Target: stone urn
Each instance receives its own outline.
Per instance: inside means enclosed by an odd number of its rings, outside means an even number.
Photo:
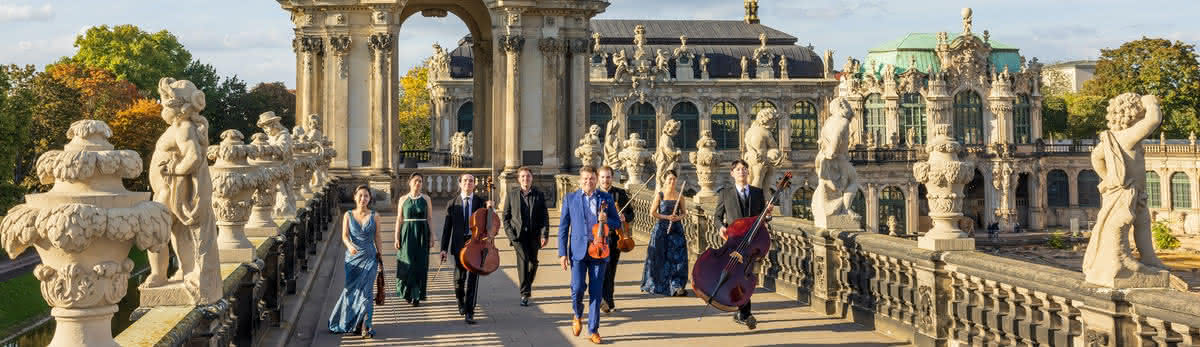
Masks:
[[[36,163],[36,173],[42,184],[53,184],[53,188],[44,193],[26,195],[26,203],[12,207],[0,225],[0,241],[10,256],[15,257],[33,245],[43,261],[33,271],[40,284],[41,292],[56,322],[55,334],[48,346],[117,346],[111,333],[111,319],[118,310],[117,304],[126,294],[133,263],[128,257],[131,246],[166,250],[172,216],[164,205],[150,200],[151,192],[128,192],[122,184],[121,178],[136,178],[141,174],[143,162],[135,151],[117,150],[106,140],[113,132],[103,121],[81,120],[72,124],[66,134],[70,141],[62,150],[51,150],[41,155]]]
[[[317,147],[315,143],[304,141],[298,141],[294,143],[293,152],[294,159],[292,184],[297,196],[306,199],[311,198],[314,194],[309,183],[316,168],[319,154],[312,152]]]
[[[696,201],[707,201],[711,200],[715,201],[716,172],[721,161],[721,153],[717,151],[715,139],[712,138],[711,131],[703,131],[697,143],[697,151],[693,152],[689,154],[689,160],[695,166],[699,190],[695,197]]]
[[[645,147],[646,142],[636,133],[629,133],[629,139],[624,142],[624,148],[619,154],[620,159],[629,176],[626,184],[645,184],[644,172],[645,170],[645,165],[650,159],[652,155]]]
[[[230,129],[221,133],[222,143],[210,146],[207,151],[207,158],[214,161],[214,165],[210,166],[211,178],[213,186],[213,208],[219,233],[217,240],[221,263],[241,263],[254,261],[254,247],[247,238],[244,229],[251,212],[252,196],[260,181],[264,180],[260,169],[248,164],[247,158],[255,148],[245,144],[242,132]]]
[[[246,163],[258,169],[261,176],[251,195],[252,206],[250,214],[244,228],[246,235],[252,237],[269,237],[278,234],[278,226],[275,221],[274,210],[277,198],[277,186],[285,177],[287,173],[282,165],[282,149],[269,143],[267,135],[262,133],[253,134],[251,145],[254,149]]]
[[[920,248],[934,250],[974,250],[974,239],[958,228],[957,221],[962,216],[963,200],[963,188],[974,176],[974,164],[958,159],[958,154],[963,147],[949,135],[950,125],[940,124],[934,127],[934,131],[926,147],[929,157],[927,161],[914,164],[913,172],[917,181],[926,185],[930,215],[933,224],[931,230],[917,240]]]

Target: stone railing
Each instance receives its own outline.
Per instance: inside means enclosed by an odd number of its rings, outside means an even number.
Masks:
[[[787,217],[775,217],[771,223],[772,248],[761,272],[763,286],[823,314],[842,317],[883,333],[922,346],[986,345],[1003,346],[1194,346],[1200,344],[1200,295],[1164,289],[1133,289],[1117,290],[1085,286],[1082,273],[971,251],[936,252],[919,248],[916,241],[857,230],[828,230],[817,228],[810,221]],[[690,256],[693,260],[704,250],[722,245],[711,217],[715,204],[690,202],[684,224]],[[633,207],[639,216],[632,225],[636,239],[646,240],[653,221],[647,217],[654,193],[645,191],[634,195]],[[569,191],[574,183],[564,178],[558,180],[560,191]]]
[[[476,179],[477,186],[481,189],[490,171],[488,168],[457,168],[439,167],[437,168],[424,168],[416,169],[406,168],[397,170],[395,174],[398,186],[396,191],[398,196],[408,193],[408,179],[412,173],[421,173],[424,178],[423,191],[433,199],[448,198],[459,194],[459,178],[464,174],[472,174]]]
[[[257,260],[251,263],[225,264],[222,268],[224,298],[217,304],[205,308],[169,307],[139,308],[130,318],[136,321],[115,338],[117,343],[124,346],[139,345],[179,346],[184,345],[225,345],[248,346],[260,343],[268,330],[280,328],[286,319],[283,314],[285,296],[297,294],[297,273],[309,271],[309,260],[323,240],[335,217],[335,194],[330,194],[337,182],[331,182],[316,191],[312,198],[299,202],[298,216],[293,220],[282,220],[276,235],[268,237],[249,237],[255,248]]]

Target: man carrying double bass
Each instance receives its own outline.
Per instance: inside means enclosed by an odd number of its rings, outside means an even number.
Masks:
[[[719,234],[723,240],[727,238],[726,233],[727,227],[736,220],[741,218],[758,216],[767,208],[764,193],[761,188],[752,186],[748,183],[749,165],[744,161],[740,159],[733,161],[730,173],[734,182],[733,187],[726,187],[719,192],[719,196],[714,217],[720,226]],[[751,312],[751,303],[749,302],[739,307],[733,318],[736,323],[747,326],[751,330],[756,328],[757,321]],[[752,263],[746,265],[750,273],[757,271],[762,257],[751,260],[746,259]]]
[[[613,169],[608,166],[603,166],[598,170],[599,178],[599,189],[609,193],[613,198],[619,210],[619,217],[622,223],[632,223],[635,217],[633,207],[627,207],[631,198],[628,192],[624,189],[613,186]],[[604,294],[600,309],[607,314],[616,308],[614,300],[615,275],[621,252],[616,246],[620,238],[617,229],[613,229],[608,238],[608,242],[610,246],[610,254],[603,284]]]
[[[474,176],[470,174],[462,174],[459,181],[460,195],[456,199],[452,199],[448,205],[441,241],[440,260],[446,262],[448,251],[455,265],[454,284],[459,315],[464,315],[466,324],[476,324],[473,318],[477,295],[479,275],[469,271],[461,264],[458,256],[467,241],[471,238],[470,219],[473,213],[480,208],[492,208],[492,201],[484,199],[473,194],[476,184]]]
[[[519,280],[519,290],[521,297],[520,306],[528,306],[531,294],[532,284],[536,275],[538,264],[538,251],[547,244],[549,233],[548,211],[544,194],[539,190],[532,186],[533,177],[531,171],[528,167],[522,167],[517,170],[517,181],[520,188],[508,192],[502,219],[505,231],[517,257],[517,268]]]

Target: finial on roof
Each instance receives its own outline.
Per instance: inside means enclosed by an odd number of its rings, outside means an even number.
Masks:
[[[962,35],[968,35],[971,33],[972,21],[972,8],[963,8],[961,14],[962,12],[962,17],[963,31]]]
[[[750,24],[759,24],[758,9],[758,0],[744,0],[745,14],[744,19],[745,23]]]

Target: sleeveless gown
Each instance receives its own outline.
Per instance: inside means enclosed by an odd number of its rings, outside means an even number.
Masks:
[[[375,214],[373,211],[365,224],[361,226],[351,213],[349,217],[349,237],[351,241],[360,251],[356,254],[351,254],[348,249],[345,254],[345,287],[330,316],[328,327],[331,333],[347,333],[356,331],[360,323],[366,331],[372,331],[373,304],[375,283],[380,264],[376,259],[377,250],[374,243],[376,230]]]
[[[670,223],[670,221],[659,219],[651,232],[650,242],[647,246],[647,257],[645,262],[641,290],[647,293],[670,295],[681,289],[685,290],[688,282],[688,255],[686,247],[686,239],[681,222]],[[660,202],[658,214],[669,215],[674,210],[677,200],[664,200]]]
[[[402,213],[400,221],[401,225],[397,238],[399,239],[401,247],[397,255],[397,294],[408,302],[426,300],[426,294],[430,244],[430,231],[426,201],[424,197],[416,199],[406,198],[401,208]]]

